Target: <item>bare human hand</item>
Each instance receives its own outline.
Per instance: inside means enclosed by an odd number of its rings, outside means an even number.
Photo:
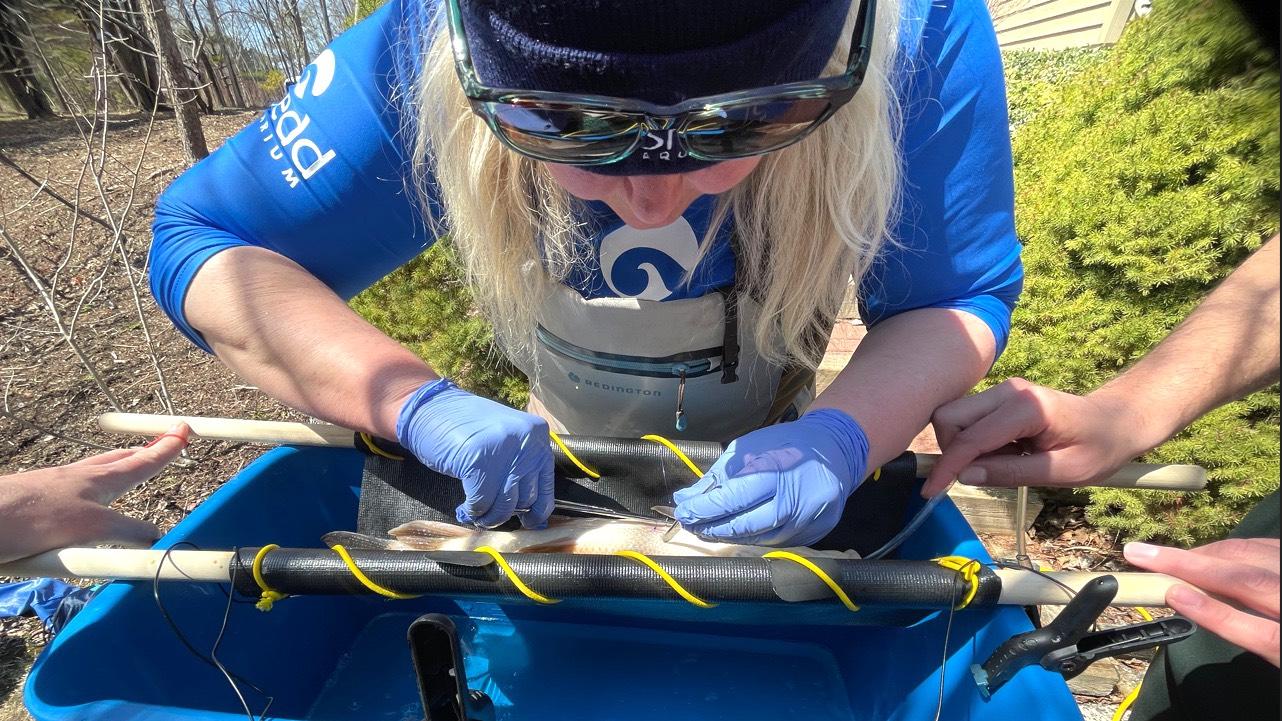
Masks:
[[[1102,394],[1079,397],[1014,378],[986,391],[940,406],[931,418],[942,452],[921,492],[927,498],[943,491],[954,478],[968,485],[1013,487],[1027,485],[1052,486],[1079,486],[1109,476],[1124,464],[1148,449],[1143,419],[1135,414],[1126,403],[1119,403]]]
[[[109,504],[134,487],[152,477],[177,456],[188,443],[189,428],[181,423],[145,447],[114,450],[67,465],[14,474],[0,478],[0,563],[65,546],[108,543],[131,546],[148,545],[158,537],[158,530],[153,524],[126,516],[108,508]]]
[[[1279,540],[1266,538],[1224,540],[1189,550],[1184,550],[1141,543],[1128,543],[1123,552],[1130,563],[1150,571],[1165,573],[1190,583],[1207,593],[1182,585],[1175,585],[1167,592],[1166,601],[1170,607],[1206,629],[1232,643],[1260,655],[1275,666],[1279,666]]]

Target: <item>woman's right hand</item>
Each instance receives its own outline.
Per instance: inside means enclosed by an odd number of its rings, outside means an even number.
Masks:
[[[422,463],[433,470],[460,479],[467,497],[456,510],[457,521],[487,528],[499,526],[515,514],[527,529],[545,526],[554,506],[554,464],[548,425],[543,419],[461,390],[446,378],[425,383],[411,395],[401,408],[396,426],[397,439],[402,446],[412,451]]]

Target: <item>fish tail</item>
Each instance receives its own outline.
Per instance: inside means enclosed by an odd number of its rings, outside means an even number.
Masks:
[[[389,548],[391,541],[360,533],[347,531],[334,531],[322,535],[322,541],[329,547],[341,545],[350,550],[384,550]]]

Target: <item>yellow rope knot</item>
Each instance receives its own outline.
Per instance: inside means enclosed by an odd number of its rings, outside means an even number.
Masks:
[[[933,559],[936,563],[945,568],[958,572],[969,585],[967,592],[959,604],[954,607],[957,611],[965,608],[973,601],[979,589],[979,574],[982,564],[977,560],[959,556],[946,556]]]
[[[269,544],[259,549],[251,565],[251,575],[261,591],[260,597],[254,606],[261,612],[270,612],[275,602],[285,599],[288,595],[275,590],[268,586],[262,574],[262,563],[268,553],[279,548],[277,544]]]

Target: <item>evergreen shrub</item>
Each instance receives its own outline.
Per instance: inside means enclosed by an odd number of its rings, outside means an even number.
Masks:
[[[492,325],[475,309],[472,295],[461,279],[461,273],[447,237],[409,263],[390,274],[351,301],[351,306],[368,321],[427,361],[434,369],[472,392],[522,408],[528,399],[528,386],[525,376],[505,359],[496,346]]]
[[[1059,87],[1086,69],[1107,58],[1109,48],[1101,46],[1055,50],[1016,49],[1003,51],[1002,56],[1008,101],[1010,126],[1013,133],[1029,122],[1043,109],[1047,107]]]
[[[1037,100],[1035,116],[1014,135],[1017,227],[1025,246],[1026,288],[1015,316],[1013,338],[990,383],[1013,375],[1072,392],[1086,392],[1108,380],[1155,345],[1224,277],[1279,228],[1279,78],[1275,62],[1227,0],[1170,0],[1131,24],[1103,62],[1093,63]],[[1196,494],[1092,490],[1089,517],[1097,525],[1131,539],[1160,539],[1189,545],[1221,536],[1256,501],[1278,487],[1278,391],[1276,387],[1212,412],[1149,457],[1152,462],[1201,463],[1212,471],[1208,491]]]

